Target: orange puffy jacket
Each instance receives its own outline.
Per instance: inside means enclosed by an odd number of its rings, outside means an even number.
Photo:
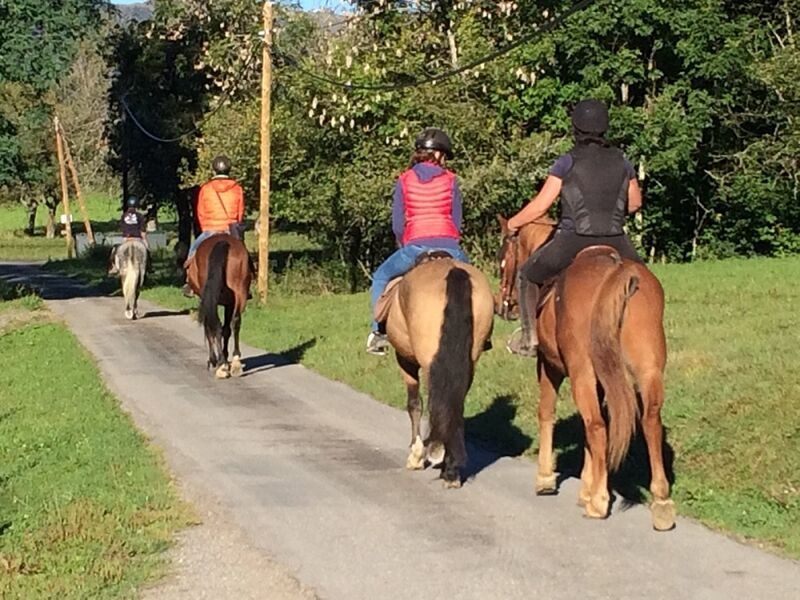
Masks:
[[[235,181],[228,178],[214,178],[202,186],[199,193],[196,214],[202,232],[211,231],[227,232],[231,224],[244,221],[244,201],[242,187]]]

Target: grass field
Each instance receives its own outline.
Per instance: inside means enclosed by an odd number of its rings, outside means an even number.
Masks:
[[[36,296],[17,297],[19,292],[0,282],[0,357],[5,365],[0,375],[0,597],[9,599],[92,598],[133,597],[137,587],[159,576],[165,568],[162,552],[169,546],[176,530],[190,523],[191,516],[187,507],[180,502],[160,460],[120,410],[116,399],[107,392],[92,361],[65,326],[51,319]]]
[[[26,221],[26,213],[24,207],[18,202],[0,202],[0,260],[37,260],[60,259],[66,257],[66,244],[64,238],[60,236],[55,239],[45,238],[46,209],[41,206],[37,212],[35,236],[26,236],[23,232]],[[119,200],[105,193],[88,193],[86,199],[87,208],[94,230],[105,231],[117,229],[117,224],[119,217]],[[73,228],[76,233],[84,230],[80,211],[73,198]],[[55,219],[59,219],[63,211],[59,208]]]
[[[667,292],[666,326],[669,348],[665,421],[668,431],[668,457],[674,461],[674,493],[680,514],[692,516],[713,527],[757,541],[800,558],[800,387],[797,382],[798,346],[800,330],[797,307],[800,302],[800,258],[738,260],[680,265],[659,265],[655,269]],[[367,294],[297,294],[278,283],[265,310],[251,304],[244,319],[243,338],[250,344],[286,354],[328,377],[339,380],[394,406],[405,406],[404,387],[393,359],[371,357],[362,350],[369,323]],[[511,356],[503,349],[505,339],[515,325],[498,322],[495,332],[495,349],[482,357],[467,404],[469,432],[510,453],[535,454],[537,397],[533,362]],[[566,387],[562,390],[556,434],[559,471],[577,475],[581,460],[582,426]],[[639,487],[647,482],[647,465],[640,443],[615,482],[628,498],[640,498]],[[143,297],[172,308],[192,308],[196,302],[181,297],[164,269],[157,271]],[[83,264],[83,278],[101,281],[98,269]],[[77,263],[60,263],[52,267],[74,271]]]

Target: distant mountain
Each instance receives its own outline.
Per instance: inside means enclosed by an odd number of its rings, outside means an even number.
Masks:
[[[132,22],[139,22],[147,20],[151,18],[153,14],[153,5],[148,1],[146,2],[142,2],[130,4],[122,4],[114,6],[118,14],[118,18],[121,23],[126,24]]]

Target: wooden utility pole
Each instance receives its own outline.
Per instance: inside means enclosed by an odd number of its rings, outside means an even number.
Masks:
[[[74,163],[65,134],[63,127],[59,120],[58,125],[60,137],[66,160],[66,164],[69,169],[82,215],[88,240],[91,245],[95,245],[95,240],[86,204],[82,195],[77,170]]]
[[[262,74],[261,95],[262,103],[260,128],[261,142],[260,187],[260,206],[258,247],[259,251],[258,266],[258,291],[261,304],[266,303],[268,290],[269,232],[270,159],[271,86],[272,86],[271,32],[273,24],[273,7],[271,2],[267,0],[263,6],[263,24],[264,36],[262,52]]]
[[[73,258],[75,249],[70,219],[69,196],[65,165],[64,154],[60,132],[60,124],[57,115],[54,119],[57,153],[59,165],[59,171],[62,194],[62,198],[65,221],[65,228],[67,248],[67,258]]]

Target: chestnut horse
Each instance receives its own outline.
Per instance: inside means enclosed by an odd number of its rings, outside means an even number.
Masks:
[[[248,252],[242,241],[228,234],[217,234],[201,243],[188,267],[186,279],[193,290],[200,298],[198,319],[203,325],[209,352],[208,367],[215,369],[215,376],[221,379],[241,375],[242,367],[239,340],[242,314],[246,307],[252,276],[252,266]],[[228,345],[232,331],[234,338],[233,360],[228,363]],[[224,324],[220,322],[218,311],[220,304],[224,309]]]
[[[489,283],[485,275],[472,266],[449,258],[437,258],[416,267],[405,276],[397,287],[397,295],[391,305],[386,321],[387,336],[393,347],[407,387],[407,408],[411,423],[411,445],[406,467],[410,469],[423,469],[426,457],[433,466],[444,463],[442,473],[445,487],[456,488],[461,486],[460,470],[466,463],[463,414],[465,398],[473,379],[475,365],[491,336],[493,324],[493,299]],[[427,384],[430,420],[430,433],[426,441],[422,441],[421,424],[423,405],[419,390],[420,369]]]
[[[660,412],[664,401],[664,370],[666,362],[666,345],[663,325],[664,293],[660,283],[645,265],[621,258],[615,250],[606,246],[594,246],[583,250],[557,279],[551,291],[540,304],[537,326],[539,341],[537,370],[540,389],[539,416],[540,442],[536,491],[539,495],[557,492],[553,460],[553,434],[557,393],[564,378],[570,377],[573,397],[584,423],[586,438],[579,501],[588,517],[605,518],[609,510],[608,469],[616,470],[625,457],[639,420],[642,424],[651,467],[651,517],[655,530],[668,530],[674,526],[675,514],[662,457],[663,429]],[[553,232],[554,224],[538,222],[523,227],[517,236],[510,236],[501,217],[504,239],[501,254],[501,281],[513,281],[522,262]],[[513,305],[506,286],[501,289],[497,308],[502,314],[504,305]],[[604,419],[600,406],[604,398],[607,407],[608,423]],[[640,418],[637,391],[641,401],[642,413]]]

